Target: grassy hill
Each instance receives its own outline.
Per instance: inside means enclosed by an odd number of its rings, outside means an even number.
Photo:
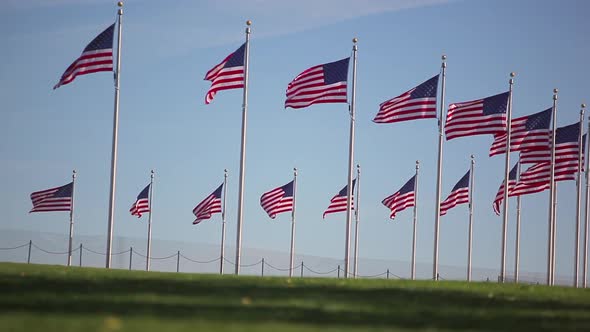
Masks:
[[[513,284],[384,280],[353,280],[318,278],[243,277],[176,273],[166,273],[6,263],[0,263],[0,331],[139,331],[353,331],[465,331],[548,330],[557,331],[590,330],[590,290]]]

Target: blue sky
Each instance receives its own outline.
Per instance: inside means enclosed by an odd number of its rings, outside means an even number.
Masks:
[[[243,246],[289,251],[290,216],[286,213],[271,221],[258,204],[261,193],[291,181],[293,167],[299,168],[296,251],[301,253],[340,258],[344,257],[345,213],[321,217],[332,196],[346,184],[349,119],[346,104],[316,105],[301,110],[283,109],[286,85],[305,68],[350,56],[353,37],[359,37],[356,160],[362,167],[360,257],[409,260],[411,252],[412,209],[400,213],[394,222],[388,221],[388,210],[379,202],[402,186],[413,174],[416,159],[421,161],[417,260],[432,263],[437,129],[435,119],[380,125],[371,122],[380,104],[439,73],[441,53],[448,56],[446,104],[493,95],[508,90],[509,72],[516,71],[513,116],[522,116],[549,108],[554,87],[560,88],[557,123],[560,127],[578,121],[580,104],[585,101],[590,90],[587,56],[590,52],[582,15],[590,9],[586,1],[308,1],[175,1],[129,0],[124,4],[119,151],[115,236],[144,237],[147,218],[135,219],[127,210],[148,181],[150,168],[156,171],[153,238],[191,242],[219,243],[220,215],[193,227],[191,209],[222,182],[224,167],[229,170],[227,244],[235,242],[242,90],[220,91],[210,106],[203,103],[209,83],[203,80],[205,73],[243,43],[246,19],[252,19],[249,103]],[[79,172],[76,189],[76,234],[106,236],[113,107],[113,76],[105,72],[81,77],[55,91],[51,89],[69,64],[96,35],[116,19],[116,2],[97,0],[7,0],[0,14],[4,48],[0,63],[0,98],[2,105],[0,156],[0,199],[4,217],[0,221],[0,228],[67,233],[67,213],[29,214],[31,192],[67,183],[74,168]],[[501,156],[488,157],[492,136],[474,136],[445,142],[442,194],[444,198],[468,168],[471,153],[476,156],[474,247],[473,266],[500,269],[501,219],[492,212],[492,202],[503,176],[504,160]],[[521,268],[533,272],[545,272],[548,199],[547,192],[523,197]],[[572,274],[575,209],[575,183],[558,184],[557,274]],[[466,261],[468,208],[462,204],[441,218],[440,264],[464,266]],[[508,271],[512,271],[515,213],[512,199],[508,236]]]

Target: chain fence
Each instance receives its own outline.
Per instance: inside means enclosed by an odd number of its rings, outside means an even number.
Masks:
[[[387,268],[385,272],[368,275],[350,272],[346,273],[340,265],[334,268],[323,271],[304,264],[303,261],[292,267],[283,268],[270,263],[262,257],[260,260],[246,264],[240,264],[240,268],[249,268],[260,266],[260,275],[265,276],[265,268],[269,268],[275,271],[283,273],[288,271],[290,276],[299,269],[300,277],[334,277],[339,278],[348,276],[352,278],[371,279],[396,279],[401,280],[408,279],[393,273]],[[43,248],[34,243],[31,239],[29,242],[11,247],[0,247],[0,251],[10,251],[17,250],[28,247],[26,262],[31,264],[35,253],[33,249],[46,254],[53,255],[67,255],[68,259],[67,261],[68,265],[74,265],[71,262],[72,254],[78,253],[78,261],[76,265],[80,266],[84,266],[83,253],[102,256],[106,256],[106,253],[89,248],[81,243],[78,247],[72,248],[71,253],[68,251],[54,251]],[[217,257],[209,259],[197,259],[189,257],[179,251],[166,256],[153,256],[149,257],[149,261],[164,261],[176,259],[176,272],[180,272],[181,263],[200,264],[209,264],[218,262],[218,264],[225,262],[235,267],[235,263],[225,257]],[[128,254],[128,266],[129,270],[133,270],[133,257],[136,256],[146,262],[148,257],[131,246],[129,249],[112,253],[111,256],[117,256]],[[519,280],[520,283],[535,284],[539,283],[535,281]],[[437,280],[447,280],[438,274]],[[220,266],[220,273],[224,266]],[[488,277],[485,281],[491,281]],[[304,276],[304,271],[307,272]]]

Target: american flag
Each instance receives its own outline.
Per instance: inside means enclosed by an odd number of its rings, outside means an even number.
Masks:
[[[293,81],[289,83],[286,92],[285,108],[289,107],[294,108],[303,108],[313,104],[324,103],[347,103],[347,77],[350,57],[338,61],[319,65],[310,68],[304,71],[296,77]]]
[[[113,70],[113,44],[114,24],[112,24],[88,44],[81,54],[65,71],[57,84],[52,88],[56,89],[73,81],[78,76],[98,72]]]
[[[510,196],[517,196],[537,193],[546,190],[550,188],[550,162],[543,162],[532,166],[520,175],[520,178],[510,193]],[[575,164],[570,162],[555,164],[555,181],[576,181],[575,173],[577,172],[577,160]]]
[[[208,71],[204,79],[212,82],[211,86],[207,92],[205,99],[206,104],[212,103],[211,102],[218,91],[225,90],[243,88],[244,86],[244,62],[245,44],[244,44],[234,52],[228,56],[220,63]]]
[[[504,190],[505,188],[503,180],[502,183],[497,193],[493,203],[493,209],[496,215],[500,216],[500,207],[503,201]],[[509,197],[511,193],[513,189],[517,182],[516,178],[518,170],[518,164],[517,162],[509,173],[508,185],[508,189]]]
[[[217,213],[222,213],[221,198],[223,183],[212,193],[208,196],[194,208],[192,212],[196,216],[196,220],[192,224],[198,224],[203,220],[211,218],[212,214]]]
[[[397,213],[403,210],[408,207],[412,207],[415,206],[415,180],[416,176],[415,175],[403,185],[400,190],[389,196],[382,201],[382,204],[389,208],[391,212],[389,218],[394,219]]]
[[[323,214],[323,219],[328,214],[347,211],[348,186],[346,185],[341,191],[332,198],[330,204]],[[354,209],[354,191],[356,180],[355,178],[352,182],[352,187],[351,208]]]
[[[482,99],[466,102],[456,103],[449,105],[445,127],[446,139],[449,140],[460,137],[487,134],[500,134],[506,132],[506,115],[509,92],[507,92]]]
[[[576,180],[575,174],[578,172],[578,159],[579,153],[582,153],[582,161],[584,158],[584,152],[586,141],[586,134],[582,138],[582,150],[578,149],[579,124],[576,124],[560,128],[559,127],[556,136],[556,156],[554,169],[555,181],[571,181]],[[512,194],[514,196],[530,194],[540,192],[550,188],[550,178],[551,166],[550,157],[543,156],[543,159],[548,159],[532,166],[521,174],[519,181],[516,185]],[[572,142],[575,135],[575,143]],[[582,170],[585,163],[582,162]],[[557,143],[558,139],[560,143]]]
[[[38,212],[61,211],[71,211],[72,207],[73,186],[73,182],[72,182],[63,186],[36,192],[33,192],[30,196],[32,201],[33,207],[29,212]]]
[[[437,118],[436,105],[436,98],[439,75],[436,75],[425,82],[399,96],[386,101],[381,104],[379,111],[373,120],[376,123],[391,123],[418,119]]]
[[[136,215],[139,219],[142,215],[143,214],[141,213],[150,212],[149,199],[149,194],[150,184],[148,184],[138,195],[136,200],[132,205],[130,209],[131,216],[132,215]]]
[[[440,216],[446,215],[447,211],[459,204],[469,203],[469,183],[470,171],[468,171],[457,183],[453,188],[451,192],[447,198],[440,205]]]
[[[510,152],[529,150],[547,150],[550,146],[550,134],[551,132],[549,128],[551,120],[552,109],[551,108],[544,111],[523,117],[517,118],[511,120],[511,135]],[[494,141],[490,150],[490,156],[506,153],[506,144],[507,134],[503,133],[494,136]]]
[[[274,219],[277,214],[284,212],[293,211],[294,197],[294,181],[292,181],[287,184],[267,192],[262,195],[260,199],[260,203],[262,207],[269,216],[270,218]]]
[[[575,160],[577,163],[578,155],[579,123],[575,123],[570,125],[558,128],[556,129],[555,146],[555,155],[556,161]],[[551,150],[550,145],[544,150],[530,150],[520,152],[520,162],[523,164],[536,164],[551,161]]]

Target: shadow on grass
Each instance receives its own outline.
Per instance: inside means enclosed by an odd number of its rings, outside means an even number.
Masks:
[[[369,327],[395,327],[413,329],[436,328],[442,329],[491,331],[506,330],[581,330],[590,329],[590,305],[573,304],[555,301],[513,300],[501,297],[490,297],[466,291],[451,291],[440,288],[370,288],[366,289],[326,284],[310,285],[278,283],[273,280],[257,279],[219,278],[169,279],[121,277],[93,278],[89,275],[76,278],[68,278],[58,275],[30,275],[22,278],[18,275],[0,274],[0,312],[28,312],[46,314],[66,312],[71,315],[103,313],[124,316],[148,316],[154,318],[185,319],[199,319],[217,321],[267,322],[272,321],[317,325]]]

